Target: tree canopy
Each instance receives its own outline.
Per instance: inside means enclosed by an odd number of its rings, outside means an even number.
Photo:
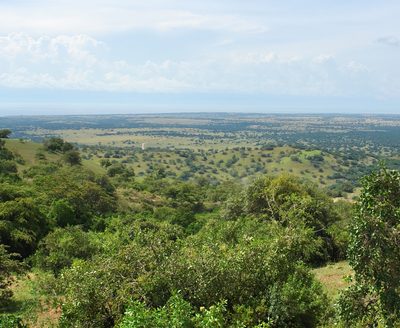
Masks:
[[[359,203],[356,208],[356,213],[350,227],[349,260],[355,272],[355,284],[344,293],[341,300],[341,312],[344,319],[349,323],[360,322],[364,325],[370,325],[378,320],[388,327],[397,327],[400,323],[400,268],[399,264],[400,254],[400,172],[382,168],[363,179],[363,186]]]
[[[9,129],[0,129],[0,139],[8,138],[12,133],[13,132]]]

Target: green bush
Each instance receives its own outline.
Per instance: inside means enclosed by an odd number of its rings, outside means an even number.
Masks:
[[[248,219],[236,221],[211,221],[196,234],[185,239],[181,239],[182,233],[173,226],[163,223],[145,222],[125,223],[112,234],[104,244],[107,248],[106,252],[87,261],[75,261],[70,269],[62,271],[59,280],[64,295],[62,323],[64,327],[80,326],[84,322],[87,327],[109,327],[121,321],[121,313],[130,301],[145,300],[150,307],[163,308],[175,290],[179,290],[183,298],[195,309],[202,307],[210,308],[217,305],[222,300],[226,300],[226,312],[223,316],[224,320],[233,320],[234,312],[237,320],[253,326],[265,321],[270,323],[270,318],[275,317],[275,327],[300,325],[306,321],[311,328],[322,319],[328,304],[321,287],[298,260],[305,254],[312,254],[316,245],[311,237],[312,231],[302,227],[283,227],[276,223],[260,225],[258,221]],[[249,310],[256,309],[249,318],[233,309],[242,306]],[[150,322],[154,312],[145,315]]]
[[[21,256],[25,257],[32,254],[39,240],[48,230],[48,223],[36,204],[36,199],[23,197],[25,198],[18,198],[0,203],[0,243],[4,244],[9,246],[11,252],[19,253]]]
[[[12,295],[12,290],[11,292],[10,286],[13,280],[12,276],[15,272],[19,270],[20,266],[19,263],[15,258],[15,254],[9,254],[6,249],[4,245],[0,244],[0,306],[5,305]]]
[[[71,327],[82,326],[99,328],[112,326],[119,320],[123,313],[123,309],[132,297],[139,298],[145,294],[154,300],[158,300],[157,304],[164,304],[170,295],[170,291],[154,287],[159,286],[158,278],[154,276],[158,270],[162,268],[162,263],[167,260],[175,249],[177,240],[184,235],[177,226],[173,226],[163,223],[143,222],[120,222],[112,228],[113,232],[109,239],[104,241],[105,251],[88,261],[74,261],[71,268],[61,272],[59,282],[64,298],[63,304],[62,327]]]
[[[260,222],[269,222],[273,221],[277,222],[283,226],[291,226],[304,225],[314,231],[312,238],[321,245],[310,261],[314,264],[320,264],[337,258],[339,245],[335,245],[335,241],[328,228],[339,221],[340,217],[337,212],[331,199],[326,195],[317,190],[315,186],[305,183],[293,176],[286,175],[275,177],[270,177],[266,176],[257,179],[245,189],[242,193],[232,195],[231,199],[227,201],[225,207],[222,212],[224,219],[233,220],[243,217],[250,217],[257,218]]]
[[[191,305],[187,302],[179,295],[174,295],[169,300],[166,305],[160,308],[153,309],[149,308],[144,304],[140,302],[135,302],[130,305],[125,313],[124,318],[117,328],[151,328],[155,327],[162,328],[221,328],[226,327],[226,310],[225,303],[221,302],[207,309],[203,308],[195,312]],[[238,322],[236,327],[240,327]]]
[[[1,129],[0,132],[0,138],[9,138],[9,137],[12,133],[13,132],[9,129]]]
[[[0,314],[0,327],[3,328],[28,328],[22,321],[18,316],[12,315]]]
[[[94,233],[86,232],[75,226],[75,227],[58,228],[49,234],[39,243],[37,251],[33,257],[33,261],[37,267],[46,270],[51,270],[54,274],[58,275],[62,269],[71,266],[74,260],[79,259],[89,259],[100,250],[100,242]]]

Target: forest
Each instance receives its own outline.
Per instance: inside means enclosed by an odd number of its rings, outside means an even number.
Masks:
[[[349,127],[363,118],[351,118],[345,122],[337,120],[343,127],[342,132],[332,132],[331,119],[308,118],[315,130],[311,133],[300,128],[292,133],[285,133],[294,123],[279,121],[272,124],[259,117],[199,117],[163,117],[173,123],[158,123],[159,117],[143,118],[134,124],[128,120],[115,117],[111,120],[100,118],[89,127],[89,119],[79,118],[79,123],[66,126],[62,118],[50,122],[44,118],[21,121],[4,120],[0,134],[0,327],[31,327],[150,328],[157,327],[208,328],[342,327],[400,327],[400,173],[398,169],[398,120],[378,118],[358,131],[349,132]],[[339,134],[334,145],[330,133]]]

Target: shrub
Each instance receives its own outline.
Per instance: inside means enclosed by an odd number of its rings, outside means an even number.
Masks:
[[[5,246],[0,244],[0,306],[5,305],[12,295],[12,291],[9,288],[13,280],[12,278],[12,274],[19,270],[20,266],[18,262],[15,259],[15,254],[9,254],[6,250]],[[7,320],[0,316],[0,327],[2,327],[2,320]]]
[[[19,317],[14,315],[0,314],[0,327],[3,328],[28,328],[22,321]]]
[[[62,269],[71,266],[74,260],[79,259],[88,259],[98,252],[100,248],[99,242],[94,233],[88,233],[75,226],[75,227],[58,228],[46,236],[39,244],[38,249],[33,258],[35,264],[42,269],[47,270],[51,270],[54,274],[58,275]]]

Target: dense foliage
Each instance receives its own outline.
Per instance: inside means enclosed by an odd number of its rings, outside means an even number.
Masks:
[[[0,309],[12,304],[12,283],[24,266],[40,295],[35,296],[40,308],[47,302],[55,315],[58,327],[144,327],[236,327],[321,327],[328,324],[370,326],[379,321],[382,325],[395,326],[399,319],[399,243],[398,234],[400,199],[400,172],[383,169],[365,178],[355,217],[351,220],[352,205],[344,201],[335,202],[314,184],[291,175],[263,175],[245,184],[232,181],[219,182],[202,176],[185,181],[171,177],[163,166],[156,167],[144,177],[138,178],[128,165],[105,160],[103,173],[94,173],[85,166],[77,149],[57,137],[44,142],[34,164],[18,170],[17,155],[8,149],[5,142],[0,143],[0,159],[16,170],[1,170],[0,178]],[[314,276],[312,268],[345,259],[348,246],[348,258],[355,271],[354,284],[342,294],[337,305],[337,314],[321,283]],[[22,326],[28,319],[0,315],[0,326]],[[324,160],[317,153],[308,159],[316,163]]]
[[[0,306],[4,305],[9,299],[12,295],[12,291],[9,288],[12,282],[12,272],[19,270],[19,264],[14,257],[13,254],[8,253],[4,245],[0,245]]]
[[[363,187],[356,214],[350,228],[349,260],[355,271],[355,284],[344,293],[340,301],[341,309],[341,314],[345,321],[351,324],[357,323],[363,326],[372,325],[379,320],[385,326],[397,328],[400,324],[400,268],[399,264],[400,254],[400,172],[388,170],[384,168],[363,179]]]
[[[332,201],[324,194],[318,191],[316,187],[309,184],[302,183],[299,179],[292,176],[282,176],[275,178],[266,176],[258,179],[245,190],[241,193],[234,195],[227,203],[224,210],[224,217],[227,219],[236,219],[240,217],[252,217],[257,218],[260,222],[276,222],[285,227],[299,227],[303,226],[309,229],[313,232],[310,236],[318,246],[318,251],[313,254],[310,260],[313,262],[324,262],[328,260],[338,260],[343,256],[344,250],[337,237],[334,228],[339,222],[343,220],[340,216]]]

